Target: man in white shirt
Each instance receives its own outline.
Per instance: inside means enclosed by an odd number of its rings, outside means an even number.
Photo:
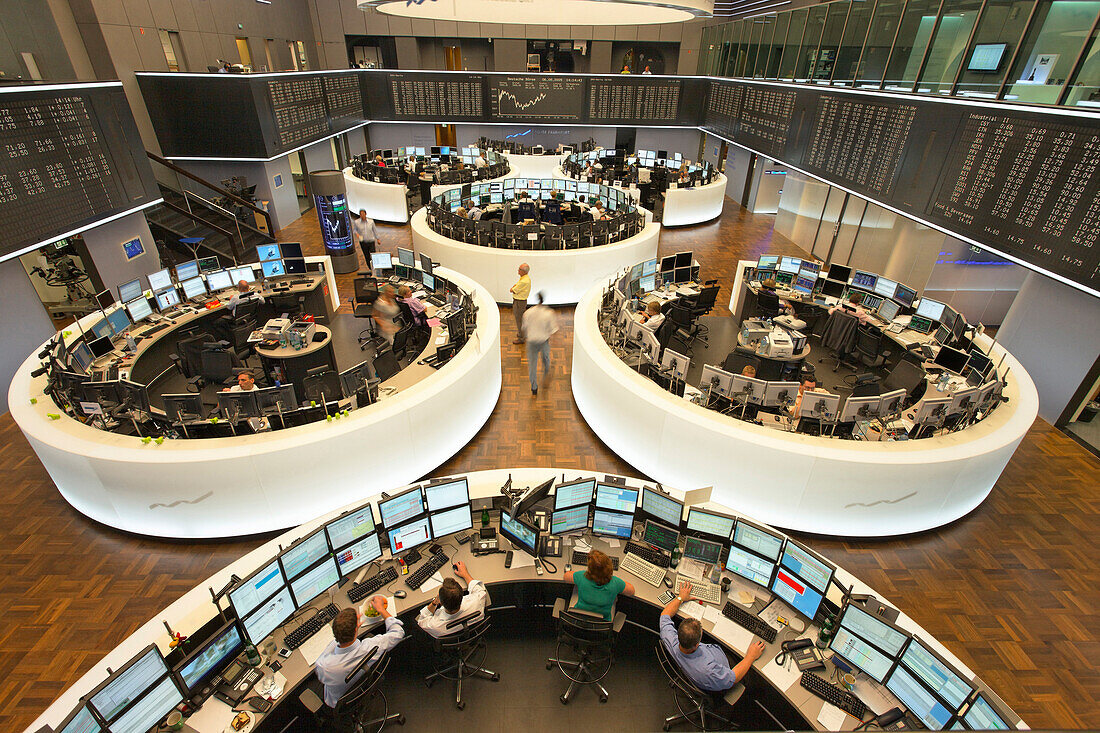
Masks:
[[[237,373],[237,384],[222,390],[224,392],[246,392],[256,390],[254,373],[249,369],[243,369]],[[259,418],[254,417],[248,418],[248,422],[254,431],[258,432],[268,428],[268,423],[266,418]]]
[[[416,620],[422,629],[433,637],[443,637],[454,633],[460,629],[448,629],[447,625],[457,619],[476,613],[482,616],[490,601],[489,596],[483,582],[472,578],[463,561],[458,561],[455,565],[455,574],[467,583],[465,595],[461,585],[452,578],[445,579],[435,599],[422,609]]]
[[[231,315],[235,316],[238,305],[242,302],[257,299],[261,304],[265,302],[263,297],[257,292],[252,291],[248,281],[242,280],[237,283],[237,291],[230,299],[227,305]]]
[[[484,212],[473,199],[468,199],[466,208],[467,212],[466,215],[469,220],[479,220]]]
[[[488,164],[486,160],[483,155],[479,153],[479,154],[475,160],[475,167],[478,169],[486,168]]]
[[[374,220],[368,217],[366,210],[360,209],[358,218],[353,223],[353,233],[356,240],[358,242],[368,268],[371,266],[371,254],[375,252],[378,238],[377,232]]]
[[[361,640],[357,638],[362,621],[356,608],[342,608],[332,623],[333,639],[315,662],[315,674],[324,687],[324,702],[330,708],[334,708],[341,697],[358,678],[345,683],[345,678],[361,661],[375,650],[379,650],[370,664],[376,663],[381,656],[396,646],[406,636],[402,622],[390,613],[385,598],[376,595],[370,599],[370,604],[384,620],[385,633]]]
[[[640,321],[644,328],[648,329],[655,332],[663,322],[665,317],[661,312],[661,307],[659,301],[652,301],[647,303],[645,313],[640,316]]]
[[[550,348],[549,339],[558,329],[556,315],[552,309],[544,305],[544,296],[541,290],[538,294],[538,305],[526,310],[523,316],[523,331],[526,337],[526,348],[532,394],[537,396],[538,390],[538,363],[541,358],[546,376],[550,375]]]

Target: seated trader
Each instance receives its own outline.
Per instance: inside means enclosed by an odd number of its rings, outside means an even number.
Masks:
[[[714,644],[701,644],[702,627],[699,620],[691,617],[685,618],[677,629],[671,619],[679,610],[681,604],[690,598],[691,584],[682,583],[679,595],[673,598],[664,608],[659,619],[660,638],[670,656],[678,665],[683,672],[699,689],[711,693],[715,703],[742,679],[755,660],[762,656],[766,645],[760,640],[753,641],[743,659],[731,669],[728,660],[720,647]]]
[[[426,308],[420,300],[412,296],[412,289],[408,286],[402,285],[397,292],[399,296],[409,307],[412,312],[414,319],[421,325],[426,324]]]
[[[248,369],[243,369],[237,375],[238,384],[231,387],[224,388],[220,391],[227,392],[244,392],[256,389],[254,373]]]
[[[402,622],[391,614],[384,597],[376,595],[370,599],[370,604],[384,620],[385,633],[360,640],[357,637],[362,622],[359,613],[355,607],[341,609],[332,623],[334,641],[329,643],[315,663],[315,673],[324,688],[324,703],[330,708],[334,708],[351,683],[345,681],[345,677],[367,656],[375,649],[379,650],[372,665],[385,653],[396,646],[406,636]]]
[[[479,152],[478,156],[475,160],[475,165],[476,169],[482,169],[488,167],[487,162],[483,154]]]
[[[632,596],[636,593],[633,585],[613,574],[613,563],[606,554],[598,550],[591,550],[588,556],[587,569],[565,573],[565,579],[574,583],[577,589],[577,601],[574,607],[579,610],[600,614],[607,621],[612,621],[612,609],[619,594]]]
[[[477,205],[473,199],[469,199],[466,203],[467,217],[472,220],[479,220],[483,214],[483,210]]]
[[[808,391],[816,391],[818,386],[815,376],[808,375],[804,377],[799,389],[798,394],[790,410],[793,417],[799,417],[801,409],[804,393]]]
[[[483,614],[490,601],[487,591],[482,581],[473,579],[463,561],[457,561],[455,573],[467,583],[467,592],[465,596],[461,585],[452,578],[445,579],[436,598],[423,608],[417,618],[418,625],[430,635],[437,638],[454,633],[455,629],[447,629],[447,625],[452,621],[474,613]]]
[[[768,278],[760,283],[760,289],[757,294],[757,303],[760,308],[770,311],[777,311],[779,314],[788,313],[795,318],[797,315],[789,302],[779,298],[776,290],[777,284],[774,279]]]
[[[255,300],[262,304],[265,302],[263,297],[257,292],[252,291],[248,281],[242,280],[237,283],[237,292],[230,299],[227,306],[231,314],[235,316],[236,308],[241,302]]]
[[[868,311],[861,307],[863,295],[857,292],[853,292],[849,294],[848,302],[839,304],[830,308],[828,312],[830,315],[839,308],[856,316],[859,320],[860,324],[867,324],[871,320]]]
[[[661,312],[661,307],[659,301],[652,301],[647,303],[645,311],[641,317],[641,322],[647,329],[655,331],[663,322],[665,317]]]
[[[755,378],[757,373],[755,366],[748,364],[743,367],[740,375],[751,378]]]

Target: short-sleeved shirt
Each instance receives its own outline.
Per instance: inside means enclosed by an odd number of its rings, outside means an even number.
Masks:
[[[525,301],[529,298],[531,290],[531,280],[529,275],[522,275],[512,289],[513,297],[516,300],[521,300]]]
[[[708,692],[722,692],[734,686],[737,680],[723,651],[716,644],[702,643],[690,654],[684,654],[680,649],[676,628],[670,616],[663,614],[660,618],[660,638],[666,649],[688,678],[701,689]]]
[[[613,576],[609,582],[604,585],[598,585],[586,577],[584,569],[573,573],[573,581],[577,588],[578,599],[574,607],[580,610],[601,614],[605,620],[612,620],[611,611],[617,597],[626,587],[625,581],[619,577]]]

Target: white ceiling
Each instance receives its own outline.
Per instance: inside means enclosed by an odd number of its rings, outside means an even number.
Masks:
[[[597,0],[396,0],[385,2],[374,0],[359,0],[359,8],[374,7],[382,13],[398,16],[446,21],[515,24],[548,25],[637,25],[682,22],[709,15],[714,0]]]

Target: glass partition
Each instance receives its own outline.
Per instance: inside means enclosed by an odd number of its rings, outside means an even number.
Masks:
[[[819,5],[810,8],[806,28],[799,53],[796,79],[805,80],[822,78],[818,75],[821,64],[818,58],[818,48],[824,27],[827,10],[825,6]],[[828,74],[824,78],[828,78]]]
[[[949,94],[967,51],[967,45],[980,11],[982,0],[955,0],[945,6],[925,62],[925,68],[917,88],[919,93]]]
[[[793,79],[799,59],[799,48],[805,31],[808,9],[800,8],[792,11],[790,24],[784,46],[779,75],[779,79]]]
[[[874,0],[853,0],[845,26],[833,74],[833,83],[850,86],[855,78],[857,69],[864,44],[868,34],[869,27],[875,4]]]
[[[744,67],[739,75],[745,77],[752,77],[756,61],[756,58],[760,48],[762,31],[764,26],[763,18],[745,19],[746,28],[748,31],[748,44],[745,63]]]
[[[1019,46],[1036,0],[986,0],[959,77],[956,95],[995,98],[1007,73],[1012,56]]]
[[[1056,0],[1052,2],[1040,2],[1023,45],[1007,78],[1004,99],[1026,103],[1055,104],[1088,37],[1088,29],[1092,28],[1100,11],[1100,3],[1095,0]]]
[[[856,78],[855,86],[860,87],[878,88],[881,84],[901,16],[904,0],[879,0],[874,11]]]
[[[1095,108],[1100,108],[1100,30],[1094,30],[1089,44],[1077,75],[1071,82],[1065,104],[1071,106],[1079,106]]]
[[[838,53],[848,14],[852,3],[848,0],[841,0],[826,5],[827,12],[818,54],[819,60],[814,78],[820,80],[830,80],[834,72]]]
[[[765,77],[773,45],[773,38],[775,30],[775,24],[776,16],[773,14],[764,16],[763,21],[763,28],[759,53],[758,52],[753,76],[758,78]]]
[[[782,55],[791,18],[791,13],[788,12],[779,14],[776,19],[775,27],[767,68],[764,74],[765,78],[774,79],[778,77]]]
[[[905,8],[890,58],[884,81],[884,88],[890,90],[911,91],[918,76],[921,65],[935,26],[941,0],[909,0]]]

